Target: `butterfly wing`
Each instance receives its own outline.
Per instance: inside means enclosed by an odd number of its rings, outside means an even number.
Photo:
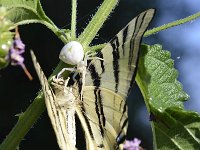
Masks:
[[[67,113],[65,109],[63,109],[56,104],[56,97],[46,78],[39,64],[36,59],[35,55],[34,55],[33,51],[31,51],[31,55],[33,62],[35,68],[39,78],[40,82],[42,86],[43,94],[44,92],[45,101],[48,113],[49,116],[54,130],[56,135],[57,141],[60,148],[60,149],[64,150],[69,149],[74,149],[74,146],[69,142],[70,140],[69,136],[68,136],[66,120],[67,116],[66,118]]]
[[[126,132],[127,120],[127,114],[125,113],[122,115],[124,109],[125,103],[125,102],[121,96],[110,90],[108,90],[104,88],[99,88],[96,92],[96,89],[92,86],[87,86],[84,90],[84,104],[82,108],[82,112],[88,120],[87,127],[88,127],[90,132],[91,138],[96,145],[96,147],[104,149],[113,149],[117,147],[116,138],[118,137],[119,133],[119,132],[124,133]],[[99,102],[94,102],[94,100],[96,100]],[[103,105],[103,107],[100,106]]]
[[[123,136],[126,132],[127,126],[127,112],[126,99],[131,88],[135,80],[136,71],[139,52],[140,45],[142,37],[152,19],[154,15],[155,11],[154,9],[149,9],[136,17],[115,36],[98,54],[97,57],[101,58],[104,60],[96,59],[93,60],[89,63],[86,78],[83,96],[84,106],[84,113],[89,119],[89,124],[87,124],[87,128],[91,129],[89,134],[93,140],[97,143],[98,147],[102,147],[104,150],[106,146],[111,149],[115,149],[117,144],[116,139],[119,141]]]

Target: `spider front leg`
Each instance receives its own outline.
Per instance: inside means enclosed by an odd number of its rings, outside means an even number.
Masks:
[[[73,72],[77,70],[74,68],[64,68],[57,74],[57,78],[60,78],[62,74],[66,71],[68,71]]]
[[[101,61],[105,60],[97,56],[97,52],[91,52],[89,51],[85,53],[85,56],[84,61],[87,67],[87,60],[103,60]]]
[[[68,83],[70,79],[70,77],[68,77],[65,81],[64,86],[66,90]]]

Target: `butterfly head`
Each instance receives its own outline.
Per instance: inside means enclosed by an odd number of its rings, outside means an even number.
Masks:
[[[84,57],[84,51],[82,46],[79,42],[75,41],[70,41],[72,42],[67,43],[62,49],[60,53],[59,58],[64,62],[68,64],[75,65],[79,64],[83,59]]]
[[[67,85],[69,80],[69,78],[66,80],[65,80],[62,78],[58,78],[55,76],[53,76],[51,84],[53,86],[52,88],[54,91],[54,93],[56,97],[57,101],[56,101],[58,106],[61,107],[65,108],[66,109],[71,109],[75,104],[75,99],[76,99],[73,93],[73,89],[72,87],[68,87]]]
[[[53,76],[51,84],[53,87],[53,89],[59,89],[59,90],[63,89],[66,85],[66,81],[62,78],[58,78],[55,76]]]

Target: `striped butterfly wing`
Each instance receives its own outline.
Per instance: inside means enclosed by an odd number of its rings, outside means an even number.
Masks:
[[[87,129],[85,129],[92,140],[96,143],[98,148],[103,149],[115,149],[118,143],[123,137],[126,133],[128,123],[126,100],[129,92],[135,80],[136,71],[139,52],[141,40],[143,35],[152,19],[154,15],[155,11],[154,9],[149,9],[136,17],[115,36],[115,37],[96,55],[104,60],[96,59],[92,60],[89,64],[87,69],[88,69],[86,76],[85,85],[83,93],[83,103],[82,112],[88,119],[85,124],[87,125]]]
[[[67,119],[67,115],[70,115],[70,111],[68,112],[67,113],[66,109],[61,107],[62,106],[57,105],[56,97],[45,76],[39,64],[36,59],[35,55],[34,55],[33,51],[31,51],[31,55],[34,66],[38,75],[39,79],[41,83],[42,89],[44,94],[46,106],[47,108],[48,114],[50,118],[54,131],[56,135],[57,141],[60,148],[60,149],[65,150],[69,149],[71,150],[75,149],[75,148],[71,142],[70,143],[71,140],[69,136],[69,133],[67,129],[67,125],[69,126],[66,121]],[[75,118],[72,116],[68,116],[68,118]]]
[[[122,114],[125,104],[125,102],[121,96],[117,94],[110,90],[104,88],[100,88],[96,89],[92,86],[87,86],[84,90],[83,98],[84,104],[84,106],[82,110],[86,116],[88,120],[87,127],[89,128],[90,134],[92,141],[96,144],[96,148],[99,149],[116,149],[118,145],[117,144],[116,140],[119,134],[119,132],[126,133],[127,121],[127,115],[126,111],[122,116]],[[124,123],[119,125],[120,121]],[[94,100],[96,100],[99,102],[94,102]],[[120,106],[121,104],[121,108],[119,108]],[[103,105],[103,107],[100,106]],[[107,101],[110,100],[112,101]]]

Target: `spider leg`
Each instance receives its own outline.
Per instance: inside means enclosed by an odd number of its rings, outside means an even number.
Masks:
[[[85,53],[85,56],[84,61],[86,64],[87,67],[87,60],[103,60],[101,61],[105,60],[99,57],[95,56],[97,53],[95,52],[89,52],[89,51]]]
[[[94,59],[99,60],[105,61],[104,60],[104,59],[99,57],[89,57],[88,60],[96,60]]]
[[[66,71],[71,71],[72,72],[77,70],[74,68],[64,68],[57,74],[57,78],[61,78],[59,77]]]
[[[68,84],[70,77],[68,77],[65,81],[64,87],[66,88]]]

